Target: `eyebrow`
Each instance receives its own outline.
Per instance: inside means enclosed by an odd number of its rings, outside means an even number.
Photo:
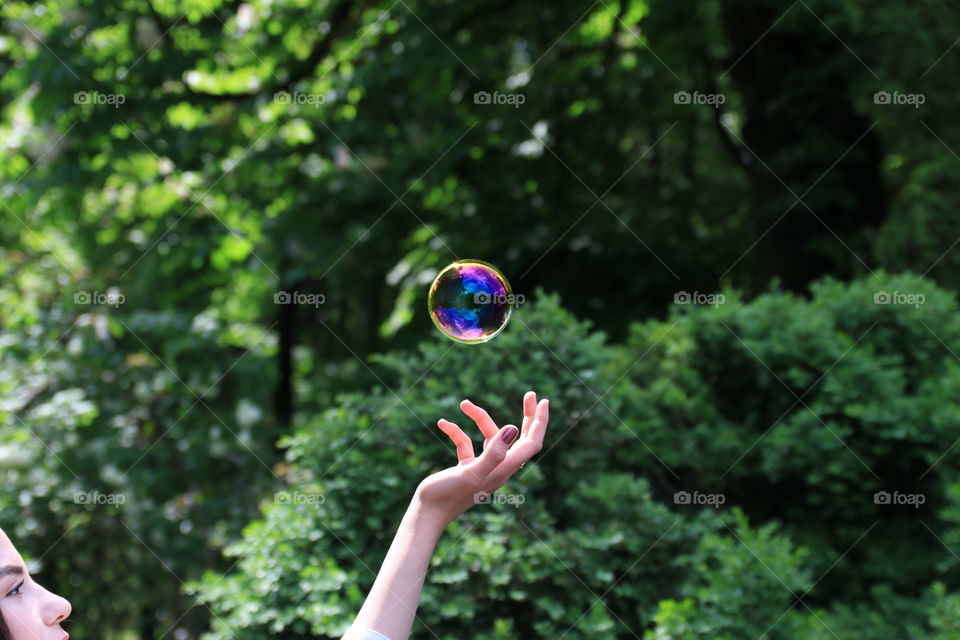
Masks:
[[[7,565],[3,566],[0,566],[0,580],[8,575],[24,575],[24,571],[22,567],[17,565]]]

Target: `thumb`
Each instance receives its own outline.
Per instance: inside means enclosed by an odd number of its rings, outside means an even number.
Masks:
[[[516,440],[519,434],[519,429],[513,425],[505,425],[491,440],[482,454],[466,466],[481,480],[491,473],[505,458],[510,445]]]

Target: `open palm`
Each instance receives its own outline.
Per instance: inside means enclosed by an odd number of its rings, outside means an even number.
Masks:
[[[483,451],[479,456],[475,455],[473,441],[457,424],[444,419],[438,421],[438,427],[451,438],[457,449],[458,464],[429,476],[422,481],[417,492],[424,504],[439,513],[447,520],[452,520],[475,504],[480,496],[493,493],[501,486],[534,455],[541,450],[549,419],[549,400],[543,399],[538,402],[535,392],[529,390],[523,397],[523,417],[520,430],[509,424],[499,429],[486,410],[465,399],[460,403],[461,410],[474,421],[484,437]]]

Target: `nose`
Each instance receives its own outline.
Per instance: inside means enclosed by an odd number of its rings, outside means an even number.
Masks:
[[[44,589],[46,593],[42,607],[42,616],[45,624],[52,626],[58,624],[67,618],[72,611],[72,607],[69,601],[62,597],[52,593]]]

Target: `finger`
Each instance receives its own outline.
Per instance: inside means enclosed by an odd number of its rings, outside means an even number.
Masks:
[[[495,492],[507,482],[537,451],[536,447],[528,440],[521,440],[508,450],[504,460],[485,477],[480,489],[489,493]]]
[[[460,405],[462,411],[475,422],[486,439],[494,437],[497,433],[498,429],[495,423],[487,412],[487,411],[476,405],[469,400],[463,400]]]
[[[501,487],[516,473],[539,451],[528,440],[519,442],[508,450],[504,460],[485,477],[480,489],[491,494]]]
[[[538,452],[542,447],[549,420],[549,399],[545,399],[540,400],[537,406],[535,415],[529,427],[527,435],[527,440],[535,444],[536,446],[534,453]]]
[[[483,481],[480,490],[490,494],[494,493],[506,483],[519,469],[522,462],[516,462],[509,460],[514,452],[513,448],[508,453],[506,459],[497,466]]]
[[[481,455],[465,467],[473,474],[476,481],[481,482],[504,461],[511,444],[519,438],[519,429],[513,425],[508,425],[496,433],[490,444]]]
[[[549,419],[549,399],[543,399],[538,403],[535,417],[529,428],[527,437],[517,441],[515,445],[510,447],[503,461],[488,474],[484,480],[481,489],[492,494],[499,488],[528,461],[542,449],[542,445]]]
[[[528,436],[519,440],[508,451],[503,462],[489,474],[485,483],[484,490],[492,492],[501,486],[527,462],[542,450],[543,434],[546,429],[540,429],[538,433],[528,432]]]
[[[475,456],[472,441],[462,430],[458,425],[444,419],[439,419],[437,425],[451,439],[456,446],[458,459],[460,462],[465,464],[473,460]]]
[[[523,419],[521,429],[521,438],[528,432],[528,427],[534,416],[537,403],[536,393],[532,391],[528,391],[524,396],[523,401]]]

